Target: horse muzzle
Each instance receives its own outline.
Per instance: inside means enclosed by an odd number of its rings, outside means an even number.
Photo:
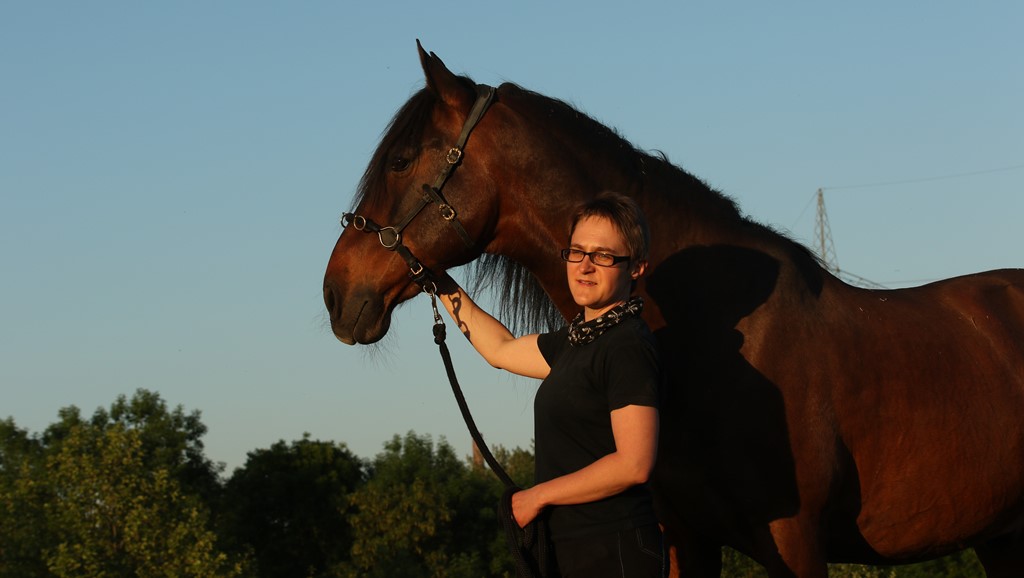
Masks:
[[[390,326],[390,313],[381,295],[375,292],[359,291],[347,296],[335,285],[324,283],[324,301],[330,317],[332,331],[338,340],[348,345],[375,343],[385,336]]]

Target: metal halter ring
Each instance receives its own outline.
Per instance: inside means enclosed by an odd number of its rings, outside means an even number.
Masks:
[[[454,147],[449,150],[446,156],[446,161],[451,165],[458,163],[462,156],[462,151],[459,147]]]
[[[442,218],[447,221],[452,221],[456,216],[455,210],[451,206],[443,203],[439,205],[439,212]]]
[[[367,222],[365,217],[351,213],[345,212],[342,217],[342,223],[343,227],[347,227],[349,225],[353,225],[356,230],[363,231]]]
[[[383,247],[389,250],[395,250],[397,246],[401,244],[401,233],[396,227],[392,226],[382,227],[360,215],[349,213],[344,213],[341,221],[343,226],[351,225],[357,230],[364,232],[377,233],[379,241]]]

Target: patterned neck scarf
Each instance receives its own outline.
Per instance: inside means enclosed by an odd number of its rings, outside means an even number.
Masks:
[[[592,342],[609,329],[627,318],[639,315],[643,308],[643,299],[637,295],[627,301],[613,308],[590,321],[585,322],[583,312],[579,313],[570,324],[568,330],[568,340],[572,346],[581,346]]]

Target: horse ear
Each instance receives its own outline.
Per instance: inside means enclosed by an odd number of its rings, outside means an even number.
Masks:
[[[427,89],[433,92],[447,104],[454,107],[460,108],[469,107],[473,98],[470,89],[454,74],[448,69],[440,58],[432,52],[428,54],[417,39],[417,46],[422,67],[425,75]]]

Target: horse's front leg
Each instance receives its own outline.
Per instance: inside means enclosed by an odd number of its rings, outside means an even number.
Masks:
[[[722,546],[709,539],[695,535],[685,529],[664,527],[664,533],[666,545],[669,549],[670,569],[670,578],[720,578],[722,567]]]
[[[796,517],[773,520],[757,539],[757,553],[756,558],[766,569],[771,578],[827,578],[828,572],[826,556],[821,545],[821,531],[816,517],[801,515]]]

